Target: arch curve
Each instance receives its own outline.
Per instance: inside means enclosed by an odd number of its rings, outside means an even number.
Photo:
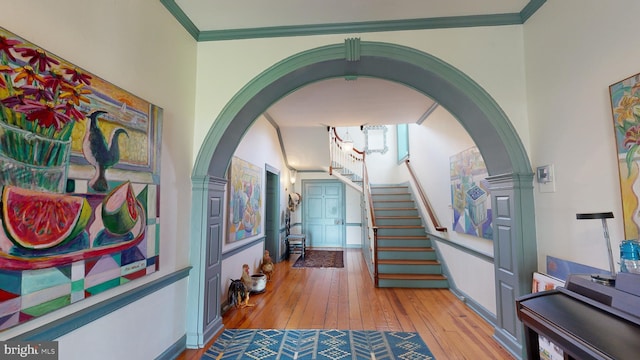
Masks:
[[[530,274],[537,269],[533,196],[533,175],[528,157],[519,137],[505,113],[487,92],[465,74],[440,59],[418,50],[395,44],[376,42],[360,42],[360,58],[356,61],[345,60],[345,44],[330,45],[308,50],[289,57],[270,67],[247,84],[235,95],[220,113],[206,135],[197,157],[192,174],[192,219],[190,239],[192,269],[188,300],[193,313],[189,315],[188,332],[198,334],[195,342],[200,346],[210,330],[201,328],[207,317],[203,309],[209,305],[203,299],[203,285],[208,282],[206,264],[216,251],[220,263],[220,234],[216,240],[211,233],[211,194],[217,194],[219,204],[224,197],[224,186],[227,167],[242,136],[253,123],[269,106],[296,89],[323,79],[348,76],[368,76],[398,82],[425,94],[445,108],[460,122],[479,148],[487,167],[492,194],[499,194],[492,199],[492,206],[499,229],[494,232],[494,246],[496,278],[496,337],[515,354],[522,351],[522,338],[515,314],[515,298],[528,292],[530,288]],[[188,344],[195,343],[188,338]]]
[[[299,87],[328,78],[350,75],[375,77],[401,83],[425,94],[447,109],[464,127],[477,145],[484,158],[490,175],[531,173],[531,166],[522,143],[507,116],[489,94],[465,74],[434,56],[414,49],[394,44],[371,42],[361,42],[361,56],[359,61],[346,61],[344,45],[340,44],[324,46],[294,55],[274,65],[259,75],[239,91],[221,112],[206,135],[196,160],[192,175],[196,177],[209,175],[223,177],[234,147],[224,145],[238,143],[244,133],[258,117],[273,103]]]

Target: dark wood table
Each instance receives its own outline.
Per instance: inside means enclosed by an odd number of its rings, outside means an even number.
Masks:
[[[524,325],[526,348],[528,359],[540,359],[538,339],[538,335],[543,335],[562,349],[565,354],[565,359],[600,359],[631,360],[640,359],[640,319],[624,312],[610,307],[563,288],[524,296],[517,299],[517,315]]]

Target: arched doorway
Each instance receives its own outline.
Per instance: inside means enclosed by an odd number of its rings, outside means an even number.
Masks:
[[[331,45],[306,51],[288,58],[268,69],[245,86],[231,101],[219,115],[207,135],[199,152],[192,175],[192,220],[190,246],[193,269],[189,286],[188,345],[200,344],[221,328],[219,296],[220,280],[220,258],[226,169],[234,152],[244,133],[269,106],[290,92],[313,82],[329,78],[349,76],[369,76],[402,83],[427,95],[444,107],[463,125],[481,152],[488,170],[495,216],[494,247],[494,260],[496,276],[497,321],[495,337],[512,351],[521,353],[522,337],[515,310],[515,298],[530,291],[531,273],[537,269],[533,196],[533,175],[527,155],[517,134],[506,116],[492,98],[477,84],[457,69],[430,55],[410,48],[388,43],[366,42],[351,39],[342,44]]]

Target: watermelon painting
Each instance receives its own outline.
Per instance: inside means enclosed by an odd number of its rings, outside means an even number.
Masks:
[[[125,182],[107,195],[77,195],[55,194],[24,189],[12,186],[5,186],[2,191],[0,220],[4,231],[0,235],[0,269],[23,270],[40,269],[66,265],[76,261],[116,253],[138,244],[144,238],[146,230],[145,224],[139,220],[145,217],[145,208],[133,195],[133,187],[129,182]],[[118,198],[113,194],[118,194],[124,189],[125,196],[125,206],[105,216],[104,205],[109,198]],[[110,231],[104,222],[105,217],[110,220]],[[127,219],[120,224],[116,219]]]
[[[112,234],[121,235],[128,233],[135,225],[138,220],[138,211],[135,196],[130,182],[126,182],[118,186],[108,195],[104,198],[102,205],[102,219],[106,230]]]
[[[1,187],[0,208],[0,294],[5,294],[0,299],[0,332],[35,317],[108,290],[157,271],[159,264],[157,197],[159,192],[158,185],[126,181],[120,183],[112,182],[112,191],[107,194],[89,193],[75,193],[55,194],[6,185]],[[33,299],[36,292],[39,303],[34,303]],[[67,291],[67,295],[61,298],[61,291]]]
[[[5,47],[0,46],[1,77],[0,84],[0,100],[6,100],[12,90],[28,91],[20,88],[27,81],[34,88],[52,86],[72,77],[83,88],[75,87],[81,106],[71,114],[68,107],[54,109],[57,117],[41,119],[25,107],[18,109],[8,106],[6,101],[0,102],[0,122],[16,119],[27,121],[43,120],[26,129],[13,130],[14,122],[0,126],[0,332],[66,306],[159,271],[160,225],[160,157],[163,109],[103,79],[0,27],[0,40],[5,39]],[[32,135],[17,137],[26,131],[60,134],[50,147],[41,146]],[[20,80],[22,66],[38,59],[41,66],[34,67],[35,75],[28,80]],[[53,81],[50,72],[52,65],[65,71]],[[32,158],[38,163],[18,167],[14,164]],[[52,129],[48,121],[53,119],[65,128]],[[23,139],[24,147],[17,147],[13,137]],[[47,84],[37,83],[41,77]]]
[[[86,199],[78,196],[44,193],[11,186],[5,186],[2,192],[2,223],[9,238],[15,245],[28,249],[47,249],[65,243],[79,234],[87,224],[91,213],[90,206]]]

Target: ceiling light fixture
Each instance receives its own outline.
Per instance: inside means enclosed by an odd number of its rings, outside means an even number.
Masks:
[[[342,141],[342,150],[346,152],[350,152],[353,151],[354,147],[353,141],[350,136],[349,133],[348,128],[347,130],[344,138]]]

